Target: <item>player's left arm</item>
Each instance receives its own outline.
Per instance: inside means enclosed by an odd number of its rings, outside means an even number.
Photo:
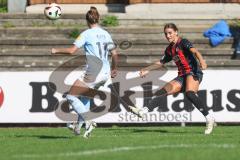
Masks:
[[[190,48],[191,53],[197,58],[200,64],[201,69],[205,70],[207,67],[207,65],[203,57],[199,51],[195,48]]]
[[[111,73],[111,77],[113,78],[117,76],[117,70],[118,58],[118,54],[116,50],[117,49],[114,49],[110,51],[111,53],[112,60]]]

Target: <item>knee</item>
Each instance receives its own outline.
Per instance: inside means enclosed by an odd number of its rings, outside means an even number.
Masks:
[[[187,98],[191,99],[195,97],[196,97],[196,93],[193,91],[187,91],[186,94]]]
[[[164,88],[161,89],[154,94],[157,96],[163,96],[168,95],[168,93],[166,89]]]

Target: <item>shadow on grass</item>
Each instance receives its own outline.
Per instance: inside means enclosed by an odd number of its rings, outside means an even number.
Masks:
[[[131,131],[136,133],[137,131],[137,133],[146,132],[154,132],[165,133],[169,133],[169,131],[160,129],[134,129]]]
[[[165,133],[170,134],[202,134],[202,132],[200,131],[187,130],[183,131],[184,130],[174,131],[169,130],[157,129],[148,129],[150,130],[142,129],[135,129],[132,131],[136,133],[147,132],[157,132],[165,134]]]
[[[16,135],[13,137],[20,138],[25,138],[23,137],[33,138],[46,139],[50,139],[48,140],[53,139],[70,139],[73,137],[71,136],[59,136],[45,135]]]
[[[179,131],[168,129],[169,130],[165,129],[158,128],[160,129],[150,128],[152,129],[136,128],[110,128],[107,130],[112,131],[118,131],[120,134],[122,131],[123,135],[125,133],[153,133],[170,134],[203,134],[203,131],[199,131],[186,129],[185,130],[181,129],[177,130]]]

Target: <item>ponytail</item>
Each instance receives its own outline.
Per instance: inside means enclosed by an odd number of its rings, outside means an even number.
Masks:
[[[95,24],[99,22],[100,15],[99,14],[97,10],[97,8],[92,6],[91,8],[90,6],[90,10],[89,10],[86,15],[86,19],[89,24]]]

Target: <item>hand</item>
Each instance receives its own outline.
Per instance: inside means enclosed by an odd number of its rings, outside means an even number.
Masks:
[[[117,75],[117,70],[115,69],[114,68],[111,72],[111,78],[115,78]]]
[[[51,53],[52,54],[56,54],[56,52],[57,52],[55,48],[52,48]]]
[[[207,69],[207,65],[205,61],[201,61],[203,62],[200,62],[200,66],[202,70],[203,70]]]
[[[140,74],[139,72],[141,78],[143,78],[150,72],[147,70],[140,70]]]

